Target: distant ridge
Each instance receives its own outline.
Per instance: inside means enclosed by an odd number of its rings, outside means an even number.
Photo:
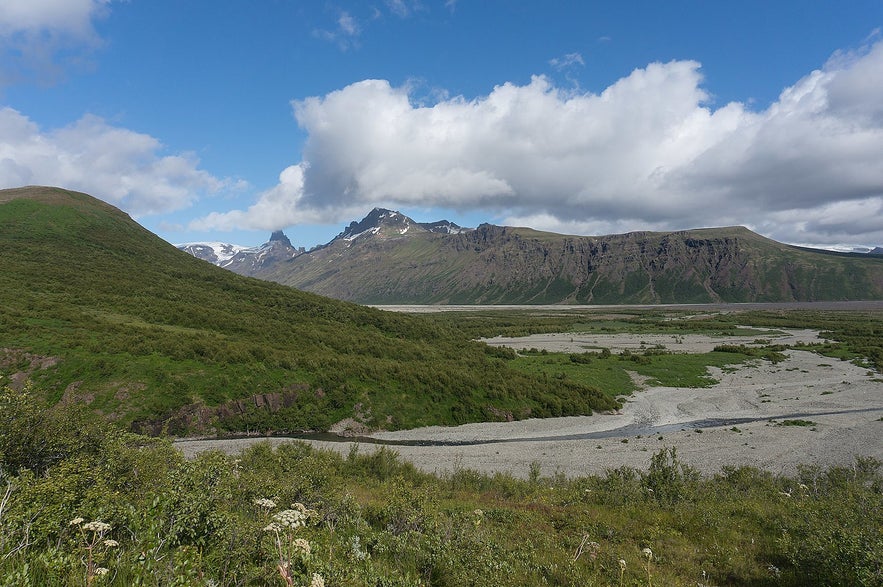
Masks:
[[[376,208],[360,221],[352,223],[332,241],[309,251],[280,248],[273,257],[229,269],[335,298],[369,304],[613,304],[883,300],[883,256],[876,254],[842,253],[797,247],[775,242],[740,226],[665,232],[643,232],[589,237],[556,234],[530,229],[483,224],[475,229],[464,229],[447,222],[417,223],[399,212]]]

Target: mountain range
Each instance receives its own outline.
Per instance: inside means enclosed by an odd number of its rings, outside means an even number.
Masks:
[[[864,253],[840,253],[781,244],[741,227],[708,228],[668,232],[639,232],[601,236],[574,236],[487,224],[469,230],[446,221],[419,224],[400,212],[376,208],[359,222],[354,222],[328,243],[308,250],[294,248],[282,232],[275,232],[268,243],[252,249],[239,248],[231,258],[232,245],[178,245],[185,251],[238,273],[276,282],[329,297],[368,304],[572,304],[766,302],[881,299],[883,294],[883,248]]]

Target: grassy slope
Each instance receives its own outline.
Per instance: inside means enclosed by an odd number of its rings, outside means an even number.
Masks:
[[[165,419],[173,432],[188,432],[201,425],[230,429],[325,429],[337,420],[357,414],[371,426],[395,428],[437,423],[449,424],[512,415],[516,417],[584,413],[613,405],[603,394],[584,386],[565,382],[547,383],[509,368],[501,355],[441,324],[331,300],[259,280],[242,278],[193,258],[152,235],[121,212],[86,195],[57,189],[0,190],[0,245],[5,255],[0,277],[0,348],[7,349],[0,358],[6,372],[30,372],[55,400],[76,399],[125,424],[136,422],[153,431]],[[56,366],[34,371],[35,356],[60,358]],[[262,394],[273,409],[257,407],[255,401],[230,402]]]

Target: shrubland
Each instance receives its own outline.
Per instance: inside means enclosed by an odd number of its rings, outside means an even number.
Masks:
[[[261,443],[234,457],[211,451],[187,461],[166,441],[122,431],[76,406],[42,406],[32,391],[3,386],[0,403],[0,585],[491,585],[815,585],[872,586],[883,582],[883,479],[878,461],[863,459],[826,470],[805,466],[795,477],[783,477],[748,467],[730,468],[705,478],[680,462],[674,449],[664,449],[651,457],[644,472],[622,467],[594,477],[543,476],[539,462],[528,479],[458,470],[440,477],[420,472],[387,448],[362,452],[356,445],[347,457],[294,443],[273,448]]]

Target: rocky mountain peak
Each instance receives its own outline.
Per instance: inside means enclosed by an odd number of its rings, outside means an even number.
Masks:
[[[431,232],[445,234],[457,234],[471,230],[460,226],[452,222],[444,220],[428,223],[419,223],[407,216],[397,211],[376,207],[360,221],[351,222],[349,226],[334,239],[340,239],[350,241],[364,235],[378,235],[387,237],[400,236],[409,233]]]
[[[339,239],[351,241],[363,235],[384,233],[389,236],[406,233],[412,229],[422,230],[416,222],[399,212],[381,208],[375,208],[359,222],[354,221],[342,232],[337,236],[335,240]]]
[[[280,230],[273,232],[270,237],[269,243],[278,243],[286,246],[291,248],[292,245],[288,237]]]

